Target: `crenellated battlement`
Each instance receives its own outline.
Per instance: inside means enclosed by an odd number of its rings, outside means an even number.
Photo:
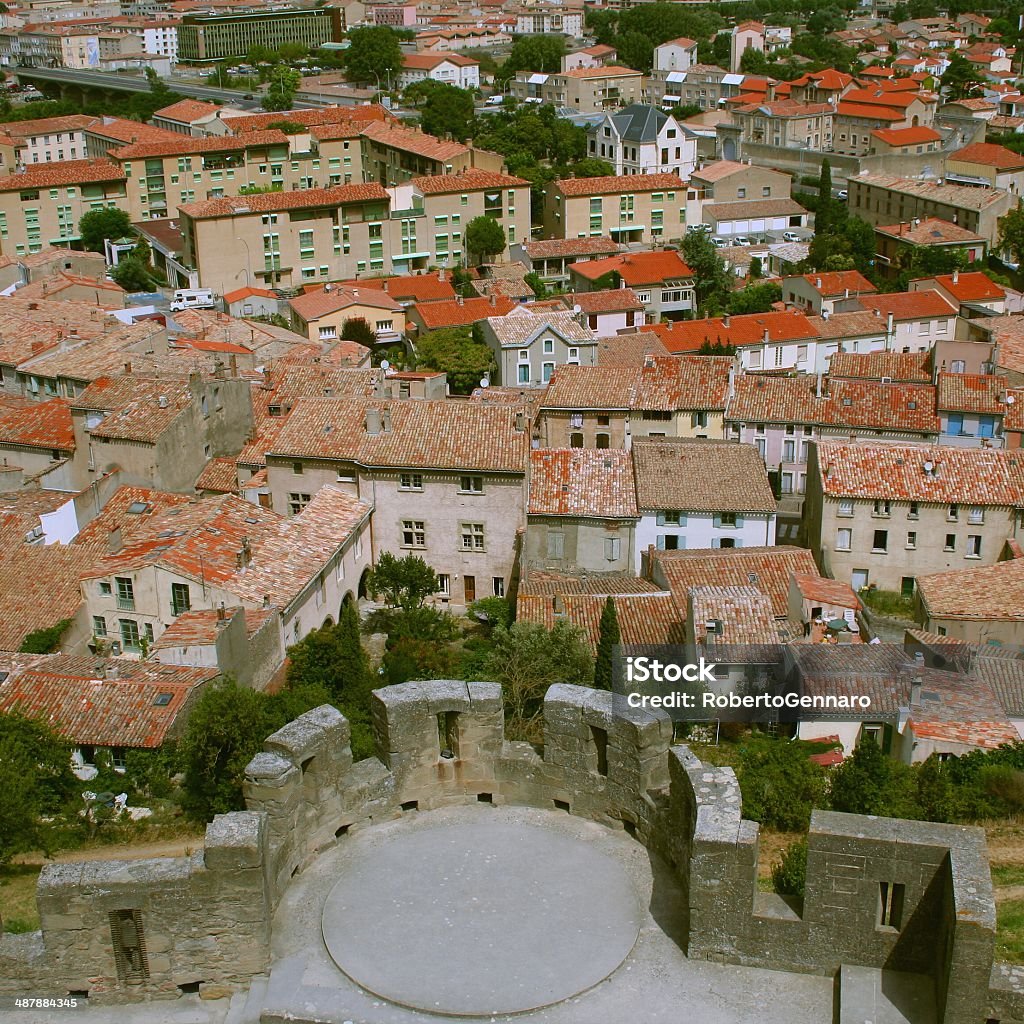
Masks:
[[[1011,971],[990,994],[995,912],[982,830],[815,811],[809,832],[806,898],[801,906],[757,890],[758,824],[743,819],[740,788],[732,769],[706,766],[685,746],[672,746],[672,722],[664,713],[636,710],[623,714],[607,692],[569,685],[551,686],[544,701],[542,749],[505,739],[501,688],[495,683],[440,680],[387,687],[373,693],[372,720],[378,756],[353,764],[348,721],[333,707],[314,708],[272,735],[245,769],[246,811],[218,816],[208,827],[204,851],[187,858],[47,866],[39,881],[42,935],[4,937],[0,946],[0,990],[88,991],[91,998],[118,1001],[178,994],[182,986],[235,987],[269,966],[272,914],[294,875],[354,830],[411,812],[470,802],[527,805],[579,815],[628,832],[669,864],[685,894],[685,946],[688,957],[833,976],[846,964],[925,975],[933,979],[941,1019],[949,1024],[976,1024],[996,999],[1006,1020],[1024,1019]],[[144,971],[137,951],[122,948],[135,934],[145,945]]]

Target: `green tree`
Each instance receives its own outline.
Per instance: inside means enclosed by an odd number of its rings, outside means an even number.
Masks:
[[[748,275],[750,279],[755,280],[761,278],[763,275],[763,267],[761,258],[755,255],[751,260],[749,267]]]
[[[820,37],[846,28],[847,17],[842,11],[835,7],[826,7],[817,10],[807,19],[806,28],[809,33]]]
[[[418,369],[434,370],[446,373],[452,394],[470,394],[484,376],[492,374],[496,367],[493,353],[487,345],[475,337],[471,327],[441,329],[425,334],[416,341],[415,352],[415,362]]]
[[[0,714],[0,866],[16,854],[36,849],[51,853],[56,834],[42,818],[57,813],[74,792],[77,782],[71,770],[71,746],[46,721],[14,711]]]
[[[301,73],[292,68],[282,64],[274,67],[269,77],[269,86],[262,100],[263,109],[267,111],[283,111],[292,109],[296,92],[301,84]]]
[[[689,231],[684,237],[682,247],[682,256],[687,265],[694,271],[698,311],[716,313],[725,307],[732,285],[732,277],[726,269],[722,258],[706,232],[700,231]]]
[[[1009,213],[999,221],[999,246],[1001,251],[1007,251],[1012,255],[1014,263],[1024,263],[1024,207],[1018,207],[1017,209]]]
[[[609,176],[614,174],[614,168],[610,162],[598,158],[589,157],[574,162],[571,168],[574,177],[585,178]]]
[[[50,626],[37,629],[26,635],[19,648],[19,652],[41,654],[51,653],[59,648],[61,639],[72,623],[72,619],[63,619]]]
[[[514,77],[517,71],[531,71],[541,73],[558,73],[561,69],[561,60],[565,53],[565,43],[562,36],[554,35],[524,35],[516,38],[505,63],[498,71],[496,77],[501,81],[506,81]]]
[[[87,250],[97,252],[104,252],[104,242],[108,239],[119,239],[132,234],[131,219],[125,211],[115,208],[107,208],[98,210],[91,210],[82,216],[79,223],[79,233],[82,243]]]
[[[429,91],[422,109],[421,124],[423,131],[440,138],[449,135],[458,142],[463,142],[473,134],[475,112],[472,93],[466,90],[450,84],[433,82],[435,87]]]
[[[614,649],[621,641],[614,598],[609,595],[606,599],[599,625],[599,635],[594,673],[594,684],[596,688],[611,691],[613,682]]]
[[[506,244],[505,232],[500,222],[490,217],[484,215],[475,218],[468,223],[465,232],[465,242],[467,250],[478,258],[478,262],[486,262],[487,258],[497,256],[505,250]]]
[[[888,759],[877,742],[871,739],[865,739],[860,742],[852,755],[834,770],[831,781],[831,803],[834,810],[860,814],[880,814],[889,776]]]
[[[782,295],[781,286],[776,282],[766,282],[758,284],[753,284],[740,291],[731,293],[728,300],[728,306],[730,314],[750,314],[770,311],[774,303],[781,301]]]
[[[644,72],[646,74],[650,73],[653,65],[654,43],[649,37],[640,32],[628,32],[619,37],[617,42],[618,62],[623,66]]]
[[[743,799],[743,815],[764,825],[782,831],[805,831],[809,825],[811,809],[824,806],[825,778],[823,769],[809,760],[807,748],[803,743],[772,739],[755,739],[743,747],[737,774]]]
[[[946,101],[953,101],[973,97],[979,94],[983,86],[983,80],[968,60],[957,53],[953,53],[946,71],[940,77],[940,85]]]
[[[407,612],[422,608],[425,599],[439,590],[439,582],[434,571],[421,557],[411,554],[399,558],[387,551],[381,553],[371,572],[368,582],[368,589],[372,592],[383,596],[387,604]]]
[[[532,290],[536,299],[542,299],[546,297],[548,293],[548,289],[539,273],[534,270],[524,275],[524,281]]]
[[[388,75],[394,76],[403,65],[403,57],[399,36],[388,26],[356,27],[348,32],[349,47],[344,52],[344,69],[349,81],[356,83],[384,82]]]
[[[807,839],[800,839],[787,847],[779,861],[773,864],[771,870],[773,885],[776,892],[785,895],[793,895],[803,898],[805,891],[807,859]]]
[[[831,168],[828,159],[823,159],[821,166],[818,187],[818,200],[816,205],[815,226],[815,233],[828,233],[834,222],[833,213],[834,201],[832,195],[832,189]]]
[[[375,331],[364,318],[354,317],[348,319],[343,323],[340,336],[342,340],[354,341],[366,347],[371,347],[376,344],[377,338]]]
[[[121,259],[111,272],[112,279],[127,292],[146,292],[154,286],[154,280],[148,268],[133,255]]]
[[[715,37],[712,44],[712,58],[715,64],[723,68],[728,69],[730,65],[731,57],[731,36],[729,32],[720,32]]]
[[[545,692],[554,683],[569,683],[579,685],[592,685],[594,664],[586,639],[578,628],[564,620],[559,620],[550,631],[537,623],[517,622],[506,629],[498,627],[493,631],[491,649],[483,660],[481,678],[497,681],[502,685],[504,703],[509,722],[509,733],[519,738],[538,738],[538,726]]]

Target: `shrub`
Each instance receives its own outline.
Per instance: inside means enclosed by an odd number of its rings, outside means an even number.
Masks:
[[[806,839],[800,839],[789,846],[782,855],[780,860],[772,865],[772,880],[775,891],[780,894],[797,896],[803,898],[805,892],[808,845]]]

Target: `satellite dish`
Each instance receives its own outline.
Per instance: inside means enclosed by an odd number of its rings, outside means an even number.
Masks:
[[[1015,396],[1011,395],[1007,395],[1006,400],[1006,404],[1015,404]]]
[[[576,316],[582,312],[582,308],[579,304],[575,304],[573,308],[573,312]]]
[[[380,364],[380,368],[386,371],[390,368],[390,363],[387,359],[383,359]]]
[[[934,463],[929,460],[924,462],[923,467],[926,473],[930,473],[934,468]]]
[[[488,388],[490,383],[488,378],[485,375],[479,382],[481,388]]]

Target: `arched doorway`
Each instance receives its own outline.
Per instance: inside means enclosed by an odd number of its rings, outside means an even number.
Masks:
[[[334,625],[334,621],[332,616],[328,615],[324,620],[320,628],[323,629]]]
[[[368,581],[370,573],[370,568],[365,568],[360,578],[357,590],[357,595],[360,600],[364,600],[368,598],[369,594],[368,587]]]

